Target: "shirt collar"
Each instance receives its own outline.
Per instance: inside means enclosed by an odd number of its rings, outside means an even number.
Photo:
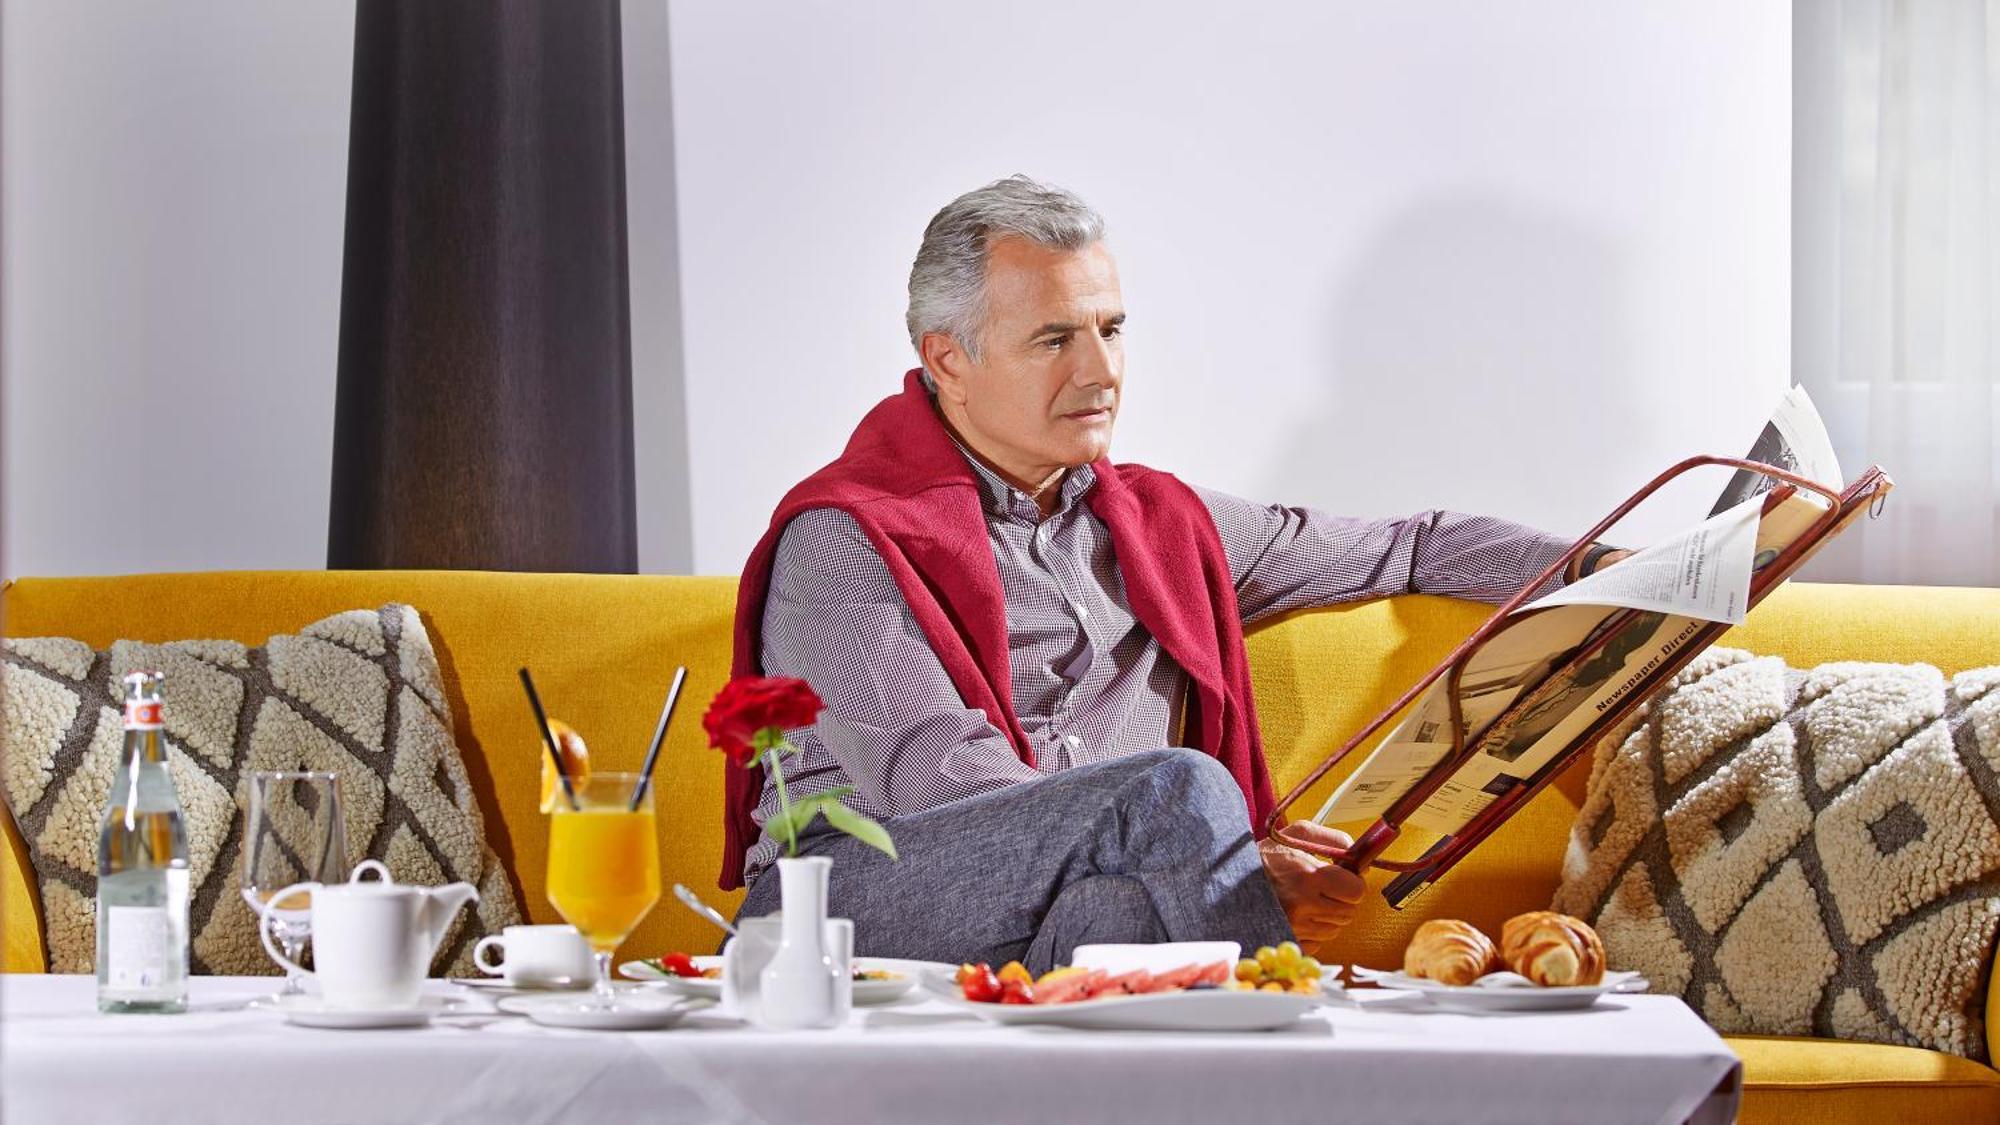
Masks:
[[[965,447],[955,434],[951,434],[952,441],[973,470],[980,490],[983,505],[990,513],[1037,522],[1042,518],[1039,507],[1033,497],[1011,485]],[[1064,513],[1083,498],[1096,481],[1093,466],[1087,464],[1068,470],[1060,486],[1060,499],[1054,514]]]

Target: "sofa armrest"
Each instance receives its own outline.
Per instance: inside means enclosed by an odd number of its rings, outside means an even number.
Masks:
[[[0,833],[5,839],[5,855],[0,857],[0,971],[39,973],[47,970],[39,899],[36,893],[34,873],[25,843],[8,810],[0,806]]]
[[[2000,941],[1996,941],[1992,960],[1989,966],[1989,981],[1986,995],[1985,1012],[1985,1031],[1989,1065],[2000,1070]]]

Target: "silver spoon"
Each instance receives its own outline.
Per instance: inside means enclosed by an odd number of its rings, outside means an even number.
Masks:
[[[702,901],[691,891],[683,885],[676,883],[672,888],[676,898],[691,910],[719,927],[732,936],[737,936],[737,930],[725,917]]]

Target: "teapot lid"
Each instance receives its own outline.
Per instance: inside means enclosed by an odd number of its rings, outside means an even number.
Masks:
[[[406,895],[419,892],[419,888],[397,884],[385,864],[376,859],[367,859],[356,865],[347,883],[326,884],[319,893],[335,893],[369,897],[385,897]],[[379,876],[376,880],[364,880],[363,876],[371,871]]]

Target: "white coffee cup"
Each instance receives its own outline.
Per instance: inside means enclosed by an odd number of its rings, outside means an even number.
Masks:
[[[573,926],[556,924],[506,926],[501,934],[484,937],[473,948],[473,962],[480,970],[492,976],[502,976],[508,984],[517,987],[586,987],[594,980],[594,963],[590,946]],[[504,956],[500,964],[489,963],[488,950],[498,950]]]
[[[754,1023],[761,1023],[760,994],[761,974],[774,955],[782,939],[782,913],[736,919],[737,936],[730,938],[723,950],[722,1005]],[[853,921],[845,918],[828,918],[825,923],[825,941],[829,955],[840,970],[842,983],[836,995],[836,1013],[843,1020],[852,1007]]]
[[[354,1010],[404,1009],[417,1005],[431,959],[460,907],[479,898],[475,888],[463,881],[434,889],[394,883],[384,863],[367,859],[357,865],[348,883],[298,883],[280,890],[260,910],[260,937],[268,954],[282,966],[318,982],[324,1003],[331,1008]],[[291,902],[301,893],[310,893],[309,913],[315,970],[307,970],[285,957],[273,944],[271,918],[274,903]],[[372,871],[380,881],[363,881],[363,875]]]

